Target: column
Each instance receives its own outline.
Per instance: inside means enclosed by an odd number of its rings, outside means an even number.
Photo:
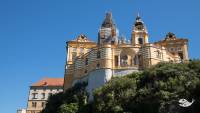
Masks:
[[[120,67],[120,61],[121,63],[120,59],[120,55],[118,55],[118,67]]]

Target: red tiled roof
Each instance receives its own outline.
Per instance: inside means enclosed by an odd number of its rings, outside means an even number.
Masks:
[[[45,78],[37,82],[32,84],[31,86],[63,86],[64,82],[64,79],[62,78]]]

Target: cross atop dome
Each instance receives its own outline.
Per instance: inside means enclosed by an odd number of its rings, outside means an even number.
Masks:
[[[141,18],[141,16],[139,14],[138,12],[138,14],[135,21],[133,28],[133,31],[143,31],[147,32],[146,26],[145,25]]]
[[[141,21],[141,18],[138,11],[138,14],[136,18],[136,21]]]
[[[135,23],[135,25],[140,24],[144,24],[144,23],[141,18],[138,12]]]

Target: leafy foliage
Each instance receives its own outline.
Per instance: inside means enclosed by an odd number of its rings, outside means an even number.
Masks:
[[[80,84],[70,89],[63,94],[58,94],[50,97],[46,107],[42,113],[199,113],[200,111],[200,60],[193,60],[187,63],[174,64],[172,63],[160,63],[152,67],[141,72],[135,73],[122,77],[116,77],[114,78],[103,86],[95,90],[93,95],[94,97],[94,101],[89,103],[88,100],[88,96],[85,90],[86,85]],[[178,99],[184,98],[190,101],[190,100],[194,99],[196,101],[190,107],[186,108],[180,107],[178,104]]]
[[[78,111],[78,104],[76,103],[70,103],[68,104],[62,104],[59,109],[59,112],[62,113],[77,113]]]
[[[87,84],[85,83],[80,83],[78,84],[77,84],[73,87],[72,88],[67,90],[65,93],[61,93],[50,96],[47,102],[45,109],[43,109],[42,113],[84,113],[85,107],[86,106],[88,106],[87,103],[88,94],[87,93],[85,90],[85,88]]]

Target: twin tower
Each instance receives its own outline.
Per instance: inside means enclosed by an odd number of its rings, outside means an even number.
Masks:
[[[126,40],[125,37],[121,37],[121,39],[119,39],[119,32],[114,22],[113,23],[112,14],[111,12],[107,12],[106,15],[105,20],[103,22],[98,35],[98,45],[109,44],[117,45],[119,44],[123,44],[127,43],[128,44],[133,44],[131,45],[135,46],[139,45],[138,46],[148,43],[148,34],[147,29],[144,23],[139,15],[139,13],[137,17],[136,16],[136,20],[133,26],[132,33],[131,42],[130,40]]]
[[[79,35],[75,40],[68,41],[66,46],[67,54],[65,73],[64,86],[65,91],[76,83],[85,82],[88,84],[86,88],[90,95],[92,95],[92,92],[97,88],[103,85],[113,77],[118,76],[123,76],[152,66],[160,62],[170,62],[177,63],[184,62],[188,60],[188,40],[184,38],[178,38],[172,33],[168,33],[165,38],[157,42],[149,43],[148,38],[148,32],[146,27],[139,14],[136,18],[132,31],[130,40],[128,40],[124,37],[119,37],[119,32],[112,18],[112,13],[108,12],[102,24],[98,33],[98,42],[91,41],[83,34]]]

